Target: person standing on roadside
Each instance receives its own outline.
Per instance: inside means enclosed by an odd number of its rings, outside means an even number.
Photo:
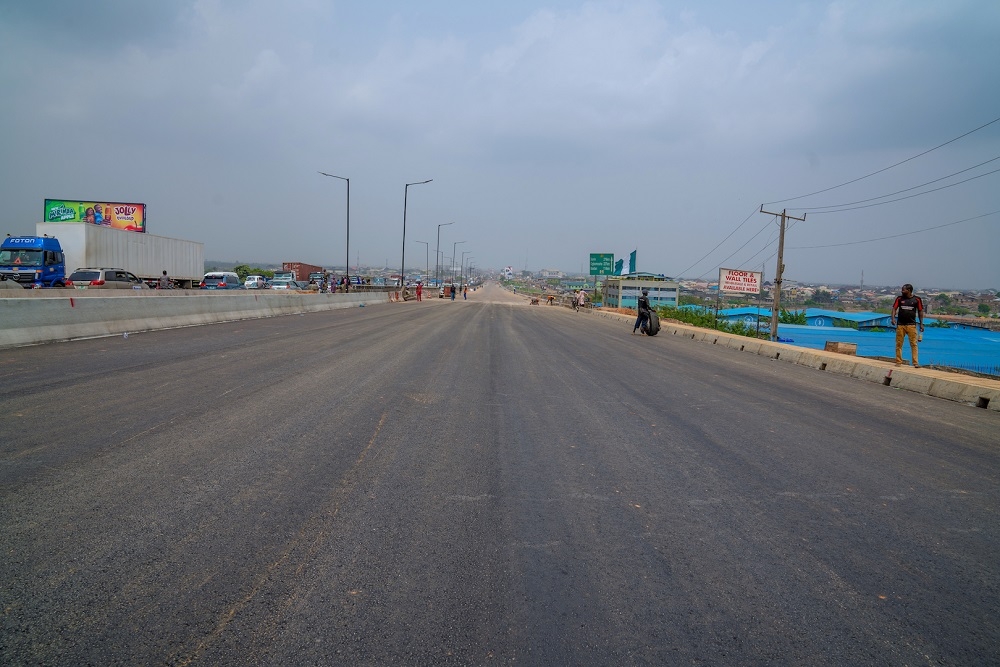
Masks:
[[[422,301],[422,293],[423,291],[422,282],[418,281],[416,287],[416,299],[418,302]]]
[[[163,270],[161,275],[158,280],[158,289],[169,289],[171,285],[171,282],[166,270]]]
[[[895,366],[901,366],[903,362],[902,355],[903,336],[908,337],[910,346],[912,363],[913,367],[919,367],[918,356],[918,341],[917,326],[922,335],[924,328],[924,311],[921,299],[913,294],[913,286],[909,284],[904,284],[901,289],[901,295],[895,299],[891,313],[891,322],[896,328],[895,355]]]

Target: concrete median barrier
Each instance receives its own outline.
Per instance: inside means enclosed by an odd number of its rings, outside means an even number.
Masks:
[[[41,294],[20,295],[16,298],[0,298],[0,348],[204,324],[332,310],[384,303],[388,303],[388,293],[320,294],[257,292],[193,292],[98,295],[67,291],[47,292]]]

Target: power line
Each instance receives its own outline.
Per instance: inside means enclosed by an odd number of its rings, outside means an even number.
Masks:
[[[818,194],[824,193],[844,186],[849,185],[886,171],[928,154],[974,133],[1000,121],[1000,116],[980,126],[961,135],[932,148],[906,159],[884,168],[840,184],[810,193],[788,198],[765,203],[764,205],[776,204],[793,201]]]
[[[840,212],[874,207],[905,200],[946,189],[993,174],[1000,172],[1000,168],[955,183],[907,196],[876,203],[825,211],[815,211],[814,215]]]
[[[719,263],[721,267],[731,258],[746,247],[752,241],[770,226],[772,221],[768,221],[756,234],[749,239],[740,247]],[[707,271],[698,278],[706,276],[708,272]],[[709,269],[710,272],[713,269]]]
[[[803,211],[815,211],[826,208],[837,208],[874,201],[924,187],[947,179],[977,168],[1000,159],[1000,155],[984,162],[937,179],[926,182],[922,184],[877,197],[841,204],[810,207],[793,208],[788,210]]]
[[[751,266],[756,264],[752,261],[762,253],[766,251],[777,242],[777,230],[774,230],[765,245],[747,259],[739,263],[739,266]],[[793,227],[789,224],[789,230]]]
[[[777,242],[776,232],[775,230],[769,238],[767,243],[762,248],[738,265],[743,266],[749,266],[757,264],[750,264],[757,256],[766,251]],[[790,232],[800,221],[795,219],[791,219],[786,228],[786,232]],[[776,249],[770,256],[763,260],[764,264],[771,259],[778,253]]]
[[[1000,213],[1000,209],[992,212],[953,222],[912,231],[868,240],[823,245],[791,247],[788,249],[814,249],[847,246],[863,244],[912,235],[956,225],[994,215]]]
[[[709,252],[685,270],[677,274],[678,276],[682,276],[692,269],[713,253],[744,225],[748,221],[758,212],[756,207],[737,227]]]

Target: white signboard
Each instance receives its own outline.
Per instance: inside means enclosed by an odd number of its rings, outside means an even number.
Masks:
[[[761,290],[762,278],[762,273],[749,271],[720,268],[719,289],[723,293],[759,294]]]

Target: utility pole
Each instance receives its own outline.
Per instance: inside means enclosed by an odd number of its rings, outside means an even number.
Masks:
[[[759,212],[776,216],[781,215],[776,274],[774,282],[774,292],[771,319],[770,339],[777,342],[778,336],[778,325],[780,302],[782,278],[784,268],[783,259],[783,252],[784,238],[786,227],[786,219],[805,221],[805,214],[800,218],[787,215],[787,210],[783,209],[781,213],[776,213],[764,211],[763,204]]]

